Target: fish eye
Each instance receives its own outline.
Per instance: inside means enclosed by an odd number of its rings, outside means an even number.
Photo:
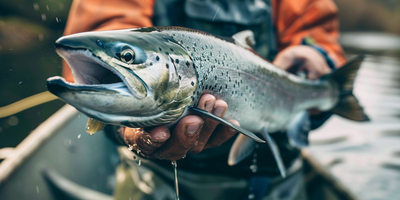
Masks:
[[[104,48],[105,48],[103,42],[101,40],[97,40],[96,43],[99,47]]]
[[[129,64],[132,64],[133,63],[135,58],[135,54],[133,50],[131,49],[126,49],[122,51],[120,55],[121,60]]]

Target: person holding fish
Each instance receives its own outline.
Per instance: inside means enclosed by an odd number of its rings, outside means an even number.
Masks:
[[[157,0],[117,0],[111,1],[89,0],[74,0],[71,8],[64,35],[88,31],[98,31],[158,26],[179,26],[207,32],[222,38],[232,38],[236,43],[243,36],[243,46],[248,46],[260,56],[271,61],[280,68],[295,74],[301,74],[309,79],[316,80],[342,65],[346,62],[345,54],[338,42],[338,29],[337,8],[332,0],[248,0],[229,1],[225,0]],[[226,163],[231,146],[235,143],[238,131],[223,125],[218,121],[202,115],[187,115],[180,119],[173,128],[158,126],[150,128],[135,128],[121,127],[116,133],[114,127],[108,127],[110,135],[116,140],[123,141],[131,150],[138,151],[141,158],[148,160],[142,165],[131,168],[142,175],[146,172],[153,171],[154,192],[150,193],[144,192],[139,185],[134,185],[128,190],[118,189],[117,199],[173,199],[173,185],[170,181],[172,174],[170,161],[178,160],[181,186],[181,199],[306,199],[298,147],[307,145],[306,139],[309,130],[319,127],[332,113],[309,109],[307,115],[295,123],[308,124],[306,128],[295,128],[294,134],[300,134],[303,138],[299,146],[291,145],[291,138],[281,130],[270,134],[280,151],[287,177],[283,178],[270,147],[266,144],[256,144],[253,148],[244,150],[246,155],[238,161],[233,160],[230,166]],[[222,98],[213,94],[203,93],[196,107],[222,118],[230,105]],[[70,69],[65,65],[63,69],[64,77],[71,83],[74,79]],[[253,34],[236,34],[250,29]],[[230,118],[231,123],[240,126],[239,122]]]

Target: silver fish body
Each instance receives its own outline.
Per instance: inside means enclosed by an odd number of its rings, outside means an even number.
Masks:
[[[73,72],[77,84],[68,83],[58,77],[48,79],[48,87],[50,91],[89,116],[101,122],[132,127],[147,127],[174,123],[190,105],[196,105],[202,94],[210,93],[226,101],[229,106],[224,118],[237,120],[244,129],[259,133],[264,129],[269,132],[274,132],[284,130],[293,117],[303,111],[313,108],[324,111],[334,108],[338,104],[342,87],[332,79],[314,80],[307,80],[288,73],[278,68],[259,56],[245,45],[245,41],[235,43],[201,32],[183,28],[171,27],[156,27],[127,30],[89,32],[62,37],[56,43],[57,51],[69,64]],[[133,60],[125,49],[131,49],[135,56]]]

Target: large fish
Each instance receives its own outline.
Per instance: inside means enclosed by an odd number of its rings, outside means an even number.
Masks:
[[[253,41],[252,32],[248,31],[241,32],[228,39],[214,36],[203,32],[177,27],[154,27],[145,28],[81,33],[63,37],[56,41],[56,52],[66,60],[72,71],[76,83],[69,83],[60,77],[49,78],[47,84],[50,91],[88,116],[104,123],[132,127],[147,127],[172,124],[187,113],[186,111],[209,117],[235,129],[259,142],[265,141],[252,133],[274,132],[286,130],[293,119],[302,112],[313,108],[323,111],[331,110],[342,117],[358,121],[369,120],[351,91],[356,73],[360,66],[363,57],[358,57],[333,73],[319,80],[307,80],[288,73],[276,67],[255,53],[251,47]],[[229,107],[225,115],[225,119],[236,119],[242,127],[236,126],[228,121],[194,107],[203,93],[210,93],[226,101]],[[239,159],[234,159],[229,164],[235,164]]]

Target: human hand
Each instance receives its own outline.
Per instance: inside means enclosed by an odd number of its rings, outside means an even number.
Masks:
[[[285,70],[294,74],[298,72],[303,71],[307,72],[307,78],[310,79],[315,80],[326,74],[330,73],[332,71],[329,67],[324,57],[318,51],[313,48],[309,46],[303,45],[299,45],[297,46],[292,46],[287,48],[279,53],[278,54],[273,62],[273,64],[280,68]],[[317,115],[321,113],[318,109],[310,109],[308,111],[310,115]]]
[[[314,80],[319,78],[322,76],[331,72],[331,70],[322,54],[320,53],[312,47],[304,45],[299,45],[297,46],[291,46],[280,52],[278,54],[273,62],[273,64],[280,68],[292,73],[296,73],[302,71],[307,72],[307,78]]]
[[[235,135],[236,131],[227,127],[222,125],[218,126],[219,123],[208,118],[204,118],[194,115],[189,115],[182,118],[177,124],[171,132],[166,126],[159,126],[148,129],[136,128],[123,128],[119,131],[126,144],[131,145],[133,150],[140,150],[141,155],[148,158],[154,158],[166,160],[178,160],[185,157],[187,153],[198,153],[205,149],[221,145],[230,138]],[[205,110],[218,116],[223,117],[228,106],[225,101],[219,99],[217,100],[212,94],[206,94],[201,97],[197,107],[201,109]],[[238,121],[233,120],[229,120],[237,125],[239,125]]]

